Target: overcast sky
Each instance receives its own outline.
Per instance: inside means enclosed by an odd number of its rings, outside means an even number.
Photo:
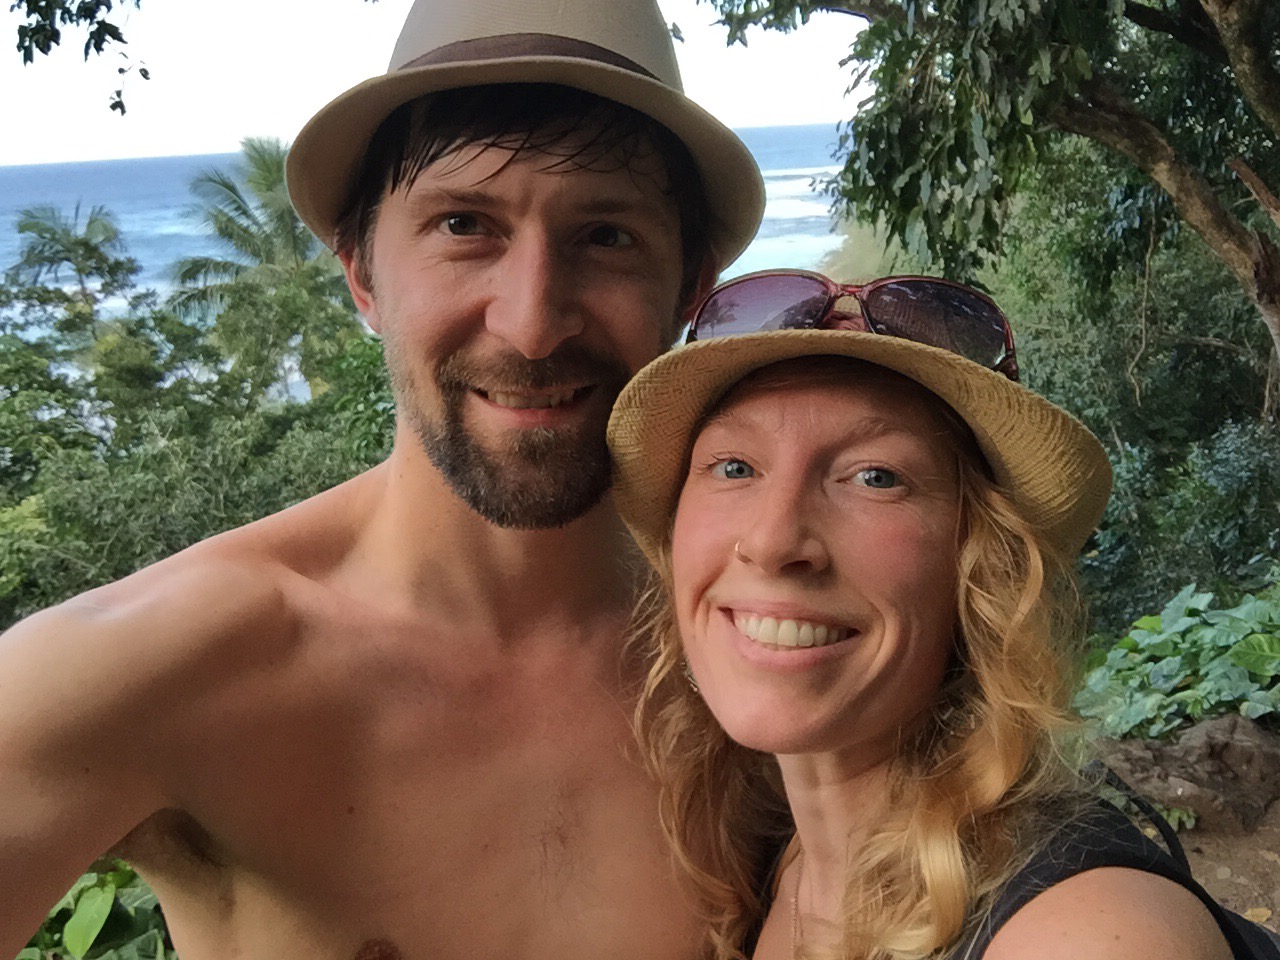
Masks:
[[[126,62],[115,51],[83,61],[83,34],[66,33],[61,49],[24,67],[13,46],[20,17],[0,0],[0,91],[0,165],[132,157],[232,152],[246,135],[276,136],[288,141],[315,110],[351,85],[383,71],[410,0],[145,0],[140,11],[121,4],[127,49],[151,71],[151,81],[123,78],[128,114],[122,118],[107,108],[110,92],[120,85],[116,70]],[[729,125],[739,127],[835,122],[852,112],[852,99],[842,98],[849,72],[837,65],[863,21],[843,14],[818,14],[804,29],[787,36],[755,30],[747,47],[726,48],[724,28],[715,26],[712,8],[691,0],[658,0],[668,19],[679,24],[686,41],[676,46],[687,92]]]

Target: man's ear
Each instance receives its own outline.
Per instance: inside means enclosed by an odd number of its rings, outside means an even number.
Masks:
[[[681,325],[686,327],[691,323],[698,308],[706,296],[714,286],[719,274],[714,260],[709,253],[704,259],[699,270],[696,282],[683,308],[681,315]]]
[[[381,334],[380,321],[373,292],[364,279],[357,258],[351,251],[340,251],[337,255],[342,265],[346,281],[356,307],[364,317],[367,324],[376,333]]]

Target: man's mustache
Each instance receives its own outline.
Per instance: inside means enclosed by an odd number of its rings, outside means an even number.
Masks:
[[[576,345],[563,347],[548,357],[532,360],[515,353],[476,358],[455,354],[445,359],[438,368],[437,382],[444,390],[461,391],[477,387],[490,390],[542,390],[591,384],[620,388],[629,378],[629,372],[618,359],[585,347]]]

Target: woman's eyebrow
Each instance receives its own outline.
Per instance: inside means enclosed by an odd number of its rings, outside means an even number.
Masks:
[[[873,414],[860,416],[851,422],[849,428],[842,434],[842,438],[861,440],[866,439],[875,439],[886,435],[899,434],[914,436],[916,432],[902,425],[896,420]],[[699,433],[711,427],[741,427],[756,430],[775,430],[774,426],[765,423],[760,416],[744,415],[739,409],[731,407],[711,413],[699,429]]]

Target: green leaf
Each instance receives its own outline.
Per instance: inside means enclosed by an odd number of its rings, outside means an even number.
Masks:
[[[1208,608],[1214,599],[1212,593],[1196,593],[1196,584],[1190,584],[1178,593],[1166,606],[1160,614],[1160,629],[1167,631],[1179,631],[1185,629],[1196,620],[1188,614],[1202,612]]]
[[[73,909],[82,892],[98,883],[98,874],[90,872],[80,877],[66,894],[50,912],[51,916],[61,910],[66,909]]]
[[[1280,674],[1280,636],[1257,633],[1250,635],[1233,646],[1228,653],[1231,661],[1255,674],[1270,678]]]
[[[1172,692],[1180,681],[1187,677],[1187,671],[1183,667],[1182,657],[1173,656],[1162,660],[1154,664],[1148,676],[1148,680],[1152,688],[1166,692]]]
[[[974,59],[977,65],[978,80],[984,85],[990,84],[991,78],[991,63],[989,55],[983,49],[979,48],[974,51]],[[1006,95],[1005,104],[1007,114],[1008,99]]]
[[[1244,716],[1250,719],[1257,719],[1268,714],[1276,712],[1274,706],[1254,701],[1246,701],[1240,704],[1239,712]]]
[[[108,882],[105,886],[95,887],[85,890],[81,896],[73,914],[64,927],[63,935],[66,948],[77,958],[83,958],[92,946],[107,919],[114,901],[116,887]]]
[[[1075,47],[1073,50],[1073,56],[1075,68],[1084,79],[1088,79],[1092,77],[1092,66],[1087,52],[1082,47]]]

